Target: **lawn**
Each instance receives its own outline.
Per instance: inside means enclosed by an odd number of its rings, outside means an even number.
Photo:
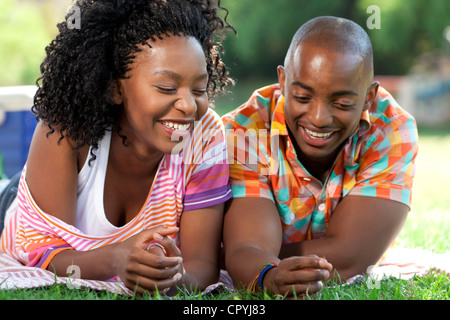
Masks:
[[[419,130],[420,145],[414,189],[412,210],[395,246],[410,248],[420,247],[438,253],[450,252],[449,236],[450,226],[450,197],[446,192],[448,188],[450,179],[450,170],[447,163],[450,158],[450,129]],[[433,273],[423,277],[417,277],[407,280],[400,280],[391,278],[382,280],[379,289],[369,287],[365,281],[349,286],[342,286],[330,283],[318,294],[311,296],[304,297],[304,299],[320,300],[450,300],[450,277]],[[56,285],[49,288],[10,290],[0,292],[0,300],[102,300],[129,300],[166,299],[160,296],[134,296],[130,297],[84,289],[76,290],[70,289],[63,285]],[[283,298],[265,294],[250,294],[240,291],[203,295],[191,296],[180,293],[178,299],[205,300],[271,300]]]
[[[419,153],[417,159],[417,167],[413,190],[413,194],[412,209],[398,240],[398,246],[411,248],[418,247],[422,247],[437,253],[441,253],[450,251],[450,243],[449,239],[450,229],[450,194],[447,192],[450,185],[450,169],[449,165],[450,153],[450,128],[440,129],[419,129]]]

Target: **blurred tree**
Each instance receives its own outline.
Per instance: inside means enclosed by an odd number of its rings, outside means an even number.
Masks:
[[[50,42],[51,38],[45,27],[45,22],[39,10],[39,6],[37,3],[23,2],[19,2],[12,0],[0,0],[0,86],[19,85],[34,84],[40,73],[39,68],[45,54],[45,46]]]
[[[359,0],[357,4],[358,9],[354,11],[357,15],[356,19],[360,21],[364,19],[366,9],[369,5],[374,4],[378,5],[381,10],[381,29],[366,30],[373,41],[375,65],[375,72],[378,74],[389,75],[402,75],[408,73],[414,62],[421,55],[427,53],[443,52],[446,45],[443,35],[443,30],[450,25],[450,1],[446,0],[435,0],[431,1],[423,0]]]
[[[376,73],[387,75],[399,75],[407,73],[415,58],[425,52],[442,49],[445,45],[442,32],[446,26],[450,25],[450,1],[446,0],[324,0],[310,0],[306,1],[294,0],[224,0],[222,4],[230,10],[229,19],[238,32],[237,36],[230,35],[224,43],[226,51],[225,59],[231,70],[232,75],[238,79],[252,78],[253,79],[268,78],[272,79],[276,78],[276,66],[283,63],[285,53],[289,45],[291,37],[302,24],[312,18],[324,15],[330,15],[348,18],[356,22],[366,29],[372,40],[374,48]],[[371,13],[366,12],[368,7],[374,4],[380,7],[381,13],[381,29],[368,30],[366,23]]]
[[[253,77],[273,77],[277,66],[283,63],[285,53],[292,37],[301,24],[314,17],[321,15],[334,15],[351,18],[357,0],[316,0],[311,1],[279,0],[275,1],[267,0],[247,0],[243,1],[233,0],[226,0],[222,3],[230,11],[229,20],[238,32],[237,37],[229,36],[225,42],[226,53],[225,60],[230,67],[233,75],[238,78]]]

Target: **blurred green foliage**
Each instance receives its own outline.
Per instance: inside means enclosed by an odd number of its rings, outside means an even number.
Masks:
[[[450,0],[276,0],[222,0],[221,4],[229,10],[228,19],[238,32],[236,37],[230,32],[224,44],[226,54],[224,58],[231,70],[232,76],[240,82],[252,82],[255,86],[268,81],[276,81],[276,67],[282,63],[291,38],[300,25],[312,18],[323,15],[341,16],[353,20],[365,28],[373,41],[375,61],[375,73],[381,75],[401,75],[407,73],[417,57],[424,53],[442,50],[449,44],[444,41],[443,31],[450,23]],[[0,0],[0,86],[34,84],[39,74],[39,67],[45,55],[45,47],[52,39],[56,30],[56,22],[49,18],[48,6],[55,6],[55,1],[47,0],[36,1],[30,0]],[[381,29],[367,29],[366,21],[372,15],[366,11],[370,5],[377,5],[381,11]]]
[[[389,75],[401,75],[407,73],[417,57],[422,53],[444,49],[446,44],[443,35],[444,28],[450,25],[450,0],[286,0],[223,0],[222,4],[230,11],[228,19],[238,32],[236,37],[230,34],[225,42],[226,54],[225,59],[231,69],[232,75],[238,79],[253,78],[275,78],[277,65],[283,64],[284,56],[293,35],[300,26],[307,21],[317,16],[330,15],[348,18],[359,24],[367,31],[373,42],[376,74]],[[381,16],[380,29],[367,29],[367,19],[372,15],[366,11],[370,5],[376,5],[380,8]]]
[[[23,85],[27,85],[34,84],[40,74],[39,67],[45,55],[45,48],[51,40],[51,36],[45,26],[44,18],[40,11],[40,7],[37,3],[29,2],[20,2],[13,0],[0,0],[0,86]]]

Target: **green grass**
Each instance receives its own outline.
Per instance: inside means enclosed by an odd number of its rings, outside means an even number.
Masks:
[[[417,160],[417,168],[413,196],[412,210],[398,239],[396,246],[410,248],[420,247],[438,253],[442,253],[450,251],[448,236],[450,229],[450,197],[447,193],[450,179],[450,170],[447,163],[450,158],[450,129],[421,130],[419,131],[420,139],[420,148]],[[404,280],[390,278],[381,280],[379,289],[368,286],[366,281],[349,286],[344,286],[328,283],[323,290],[316,294],[301,298],[315,300],[450,300],[450,277],[441,274],[431,273],[430,275]],[[126,296],[86,289],[73,290],[61,284],[48,287],[33,289],[24,289],[0,291],[0,300],[130,300],[167,299],[159,295]],[[198,294],[190,295],[180,292],[175,298],[189,300],[271,300],[284,299],[281,297],[263,293],[253,294],[237,290],[232,292],[222,292],[205,295]]]
[[[419,152],[416,163],[417,164],[416,175],[414,180],[413,191],[412,209],[401,233],[399,237],[397,245],[401,247],[413,248],[420,247],[438,253],[450,251],[450,243],[448,234],[450,230],[450,196],[448,192],[450,177],[450,168],[449,164],[450,154],[450,128],[440,129],[419,129]]]

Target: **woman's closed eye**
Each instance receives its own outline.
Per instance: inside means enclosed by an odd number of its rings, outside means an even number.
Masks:
[[[177,89],[172,87],[156,86],[157,89],[163,93],[168,94],[173,94],[177,92]]]

